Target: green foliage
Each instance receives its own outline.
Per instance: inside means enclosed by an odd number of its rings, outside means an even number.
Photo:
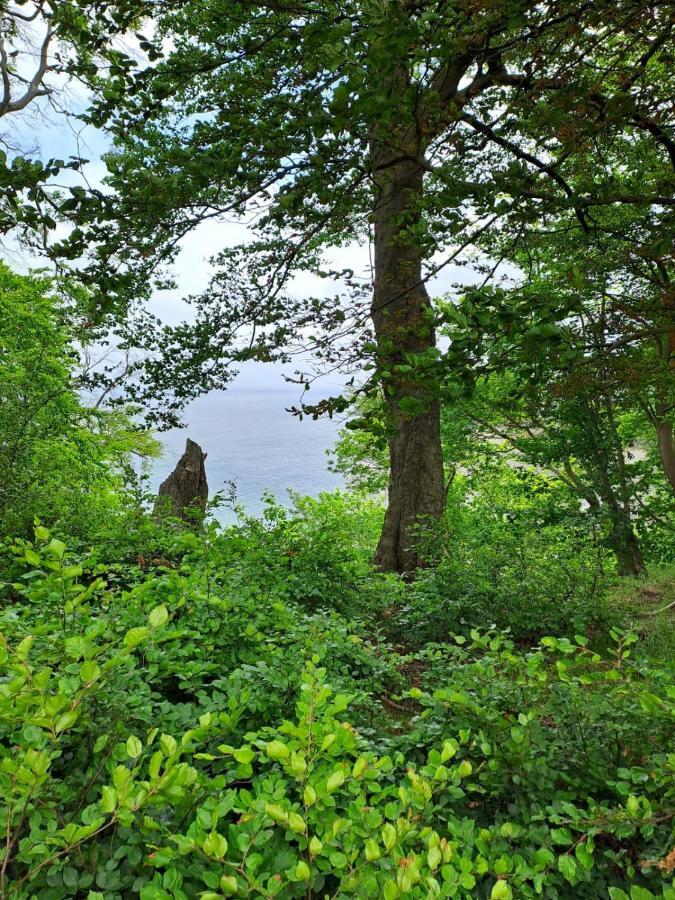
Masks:
[[[121,412],[110,413],[86,408],[78,395],[76,379],[77,354],[67,320],[72,297],[58,298],[56,285],[47,277],[39,275],[19,276],[0,264],[0,471],[0,532],[7,534],[28,534],[35,516],[60,526],[72,534],[93,531],[115,511],[121,512],[127,504],[122,474],[132,452],[147,456],[156,453],[154,441],[134,428],[129,418]]]
[[[636,636],[616,630],[606,656],[590,651],[586,638],[544,638],[540,647],[522,652],[500,632],[479,632],[405,656],[328,609],[318,615],[288,586],[263,572],[270,545],[248,522],[228,531],[174,537],[173,556],[148,577],[140,571],[127,589],[111,589],[93,558],[73,559],[64,544],[40,526],[33,542],[14,545],[27,570],[11,587],[13,601],[2,614],[0,717],[0,820],[8,839],[0,852],[2,891],[12,898],[112,897],[171,898],[246,896],[473,897],[549,897],[674,896],[667,876],[675,762],[665,749],[674,714],[671,674],[635,656]]]
[[[407,643],[446,640],[448,633],[465,633],[478,622],[509,629],[516,640],[531,642],[547,634],[567,635],[602,632],[612,614],[604,598],[607,588],[607,557],[599,536],[571,502],[564,488],[557,487],[539,475],[498,464],[479,466],[471,478],[457,477],[450,493],[445,525],[433,550],[433,564],[423,570],[407,590],[405,602],[392,610],[388,625],[389,634],[406,638]]]

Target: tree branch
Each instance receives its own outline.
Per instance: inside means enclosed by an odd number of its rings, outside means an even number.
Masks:
[[[43,80],[49,68],[48,56],[48,52],[52,34],[52,30],[51,23],[48,23],[47,30],[41,46],[40,55],[40,61],[37,69],[29,84],[25,93],[17,100],[13,102],[9,102],[3,112],[15,112],[23,109],[38,96],[44,96],[50,93],[50,90],[42,85]],[[3,61],[3,79],[5,71],[4,60]]]

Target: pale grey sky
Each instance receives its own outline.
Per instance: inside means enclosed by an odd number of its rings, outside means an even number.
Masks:
[[[90,160],[81,174],[65,171],[58,179],[59,183],[68,184],[77,182],[84,177],[91,186],[99,186],[106,171],[101,156],[109,146],[109,138],[89,125],[83,129],[78,121],[60,116],[43,105],[42,109],[27,109],[23,119],[13,122],[18,144],[24,147],[35,147],[43,157],[66,159],[71,155],[82,155]],[[207,287],[211,270],[208,260],[221,249],[244,242],[252,234],[244,225],[231,221],[210,221],[200,226],[182,241],[181,251],[173,269],[177,284],[175,289],[156,292],[151,301],[151,308],[163,321],[174,324],[191,316],[191,308],[181,301],[184,296],[198,293]],[[283,373],[290,374],[304,364],[300,361],[290,365],[245,363],[234,386],[277,388],[284,387]],[[331,252],[328,259],[335,268],[349,268],[365,276],[369,270],[369,250],[367,246],[354,244]],[[447,292],[454,283],[469,283],[473,280],[471,268],[450,265],[429,283],[429,291],[437,296]],[[304,272],[292,283],[295,294],[325,295],[334,291],[336,286]],[[25,269],[43,264],[39,258],[32,258],[8,244],[7,253],[10,263]],[[345,382],[341,375],[328,375],[316,388],[328,394]],[[86,104],[86,98],[80,91],[71,91],[67,101],[70,108],[75,109]]]

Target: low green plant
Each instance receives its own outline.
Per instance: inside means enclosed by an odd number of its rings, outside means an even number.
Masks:
[[[667,751],[675,705],[671,671],[636,655],[637,637],[615,629],[608,652],[594,652],[586,638],[546,637],[538,648],[522,649],[500,631],[477,631],[406,654],[333,611],[311,609],[262,567],[269,546],[259,550],[250,523],[229,531],[172,536],[172,557],[134,575],[127,588],[109,585],[97,554],[78,560],[43,527],[33,541],[13,545],[25,568],[5,589],[0,660],[0,827],[6,838],[0,850],[0,881],[5,897],[163,900],[236,896],[474,897],[675,898],[671,877],[675,755]]]

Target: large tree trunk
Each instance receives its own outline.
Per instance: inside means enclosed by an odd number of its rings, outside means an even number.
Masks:
[[[376,335],[388,417],[390,468],[387,512],[374,560],[383,571],[410,572],[420,564],[420,529],[442,516],[445,502],[442,452],[440,434],[440,409],[432,379],[422,377],[419,370],[401,371],[400,367],[408,364],[408,354],[418,354],[435,347],[435,335],[430,315],[428,294],[422,280],[422,250],[417,237],[410,235],[419,219],[419,203],[422,192],[422,170],[415,161],[394,162],[379,155],[379,172],[375,180],[379,191],[374,210],[375,262],[375,281],[371,313]],[[394,152],[393,160],[402,155]]]

